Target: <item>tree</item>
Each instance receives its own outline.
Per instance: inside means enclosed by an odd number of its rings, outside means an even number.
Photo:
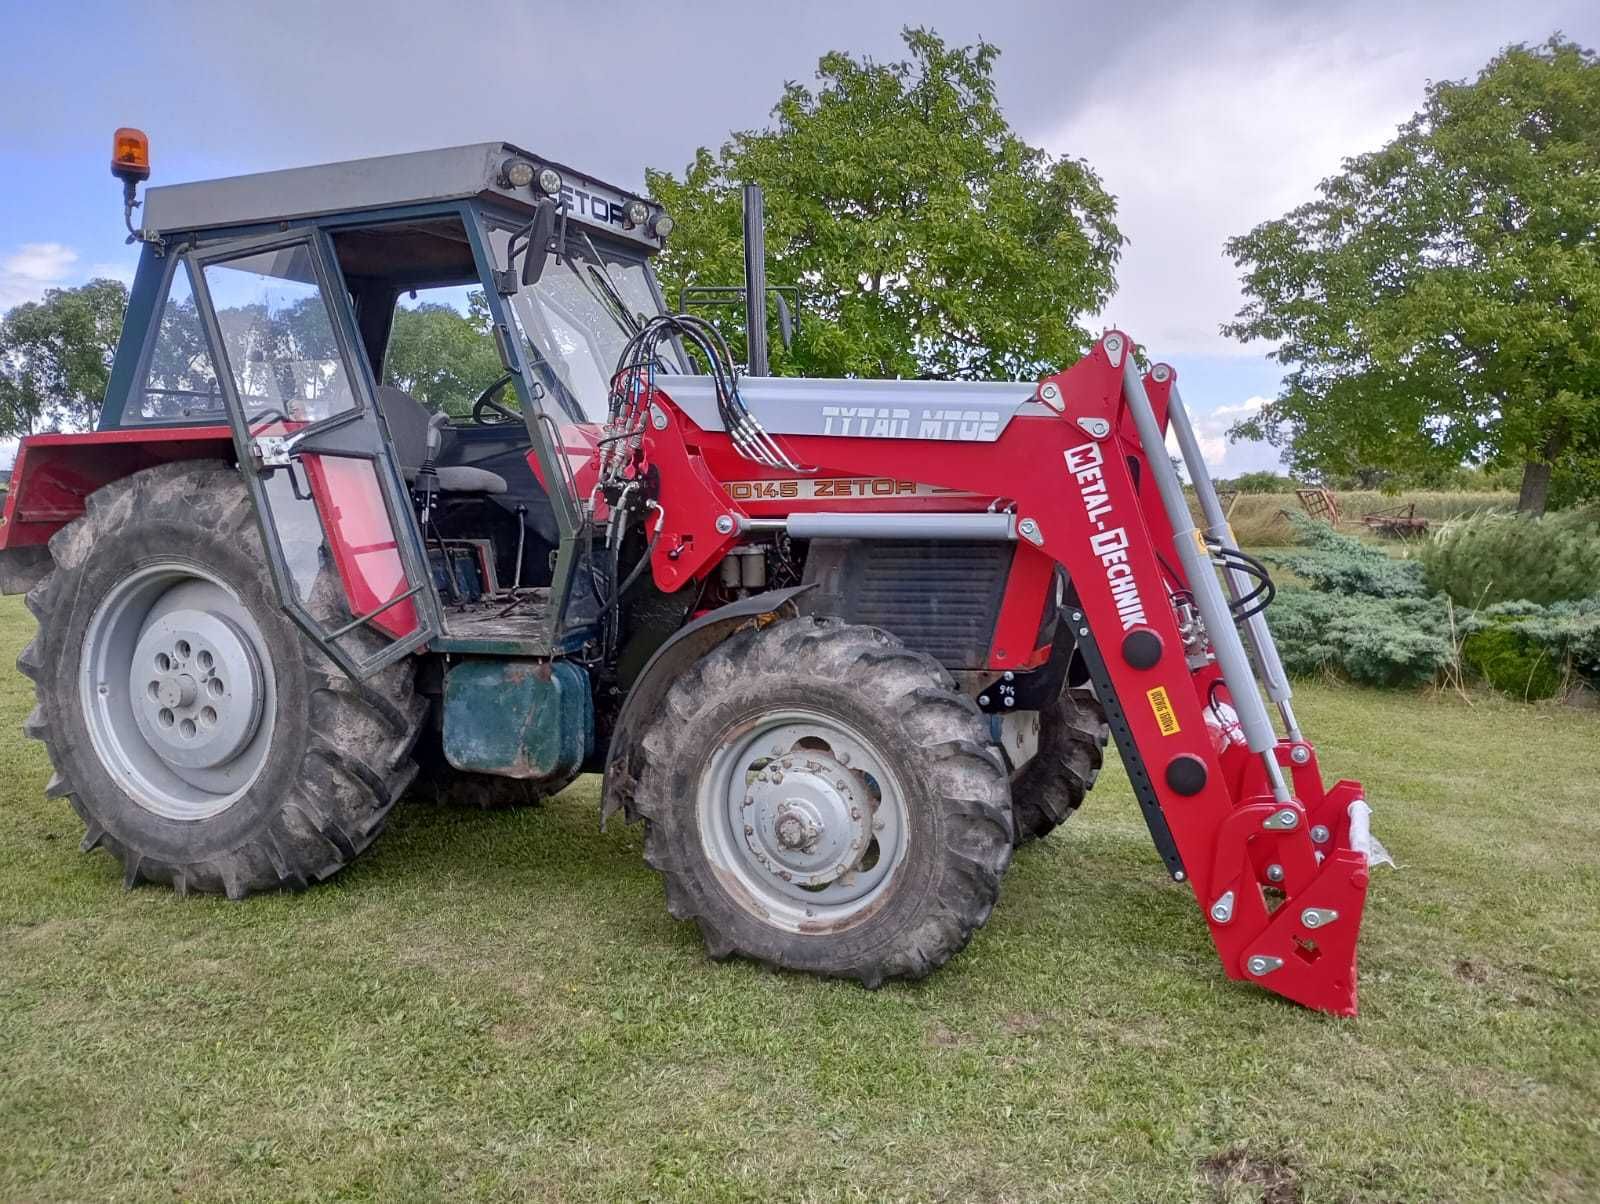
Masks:
[[[464,315],[450,305],[431,303],[396,310],[384,365],[385,381],[411,394],[420,401],[459,416],[465,414],[481,391],[505,372],[489,330],[488,308],[481,292],[469,294],[471,313]]]
[[[1430,84],[1424,105],[1383,149],[1344,161],[1342,172],[1319,185],[1318,198],[1227,243],[1227,251],[1243,270],[1246,305],[1224,331],[1243,339],[1277,340],[1273,356],[1289,368],[1280,397],[1231,433],[1288,445],[1297,472],[1348,475],[1361,468],[1425,473],[1469,464],[1522,465],[1520,510],[1543,512],[1553,478],[1570,493],[1600,493],[1594,469],[1600,438],[1600,64],[1594,54],[1556,36],[1540,47],[1509,46],[1471,81]]]
[[[0,319],[0,436],[18,436],[45,430],[88,430],[95,425],[104,396],[127,302],[126,286],[115,280],[97,279],[79,287],[48,290],[41,301],[16,305]]]
[[[907,60],[884,64],[830,52],[819,61],[817,90],[789,82],[775,108],[771,129],[735,132],[717,155],[702,147],[680,178],[665,171],[647,172],[648,185],[677,223],[656,268],[672,305],[681,286],[742,283],[740,183],[760,183],[766,191],[769,284],[800,286],[803,316],[792,350],[773,349],[774,371],[823,376],[1027,378],[1072,361],[1090,341],[1078,319],[1104,305],[1114,285],[1113,271],[1123,240],[1114,223],[1115,202],[1083,160],[1052,157],[1016,137],[997,105],[992,76],[997,49],[986,43],[951,49],[930,30],[906,29]],[[722,310],[713,312],[739,352],[743,336]]]

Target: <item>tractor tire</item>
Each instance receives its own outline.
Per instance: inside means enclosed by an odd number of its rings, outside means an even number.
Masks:
[[[646,861],[662,874],[670,914],[697,922],[712,958],[738,954],[774,967],[858,980],[870,988],[892,978],[919,979],[956,954],[990,915],[1013,848],[1006,771],[983,716],[938,663],[878,629],[804,617],[733,635],[676,679],[641,740],[643,767],[635,803],[646,824]]]
[[[414,662],[406,658],[375,673],[361,691],[297,627],[280,605],[250,501],[237,471],[218,461],[187,461],[151,468],[113,482],[87,497],[85,514],[56,533],[48,544],[55,567],[25,597],[40,630],[18,659],[18,669],[34,680],[37,703],[23,730],[44,743],[54,770],[46,794],[65,797],[87,826],[83,850],[104,849],[121,863],[126,888],[145,881],[236,898],[273,888],[300,888],[338,872],[371,844],[416,771],[410,754],[427,712],[413,688]],[[333,620],[343,616],[342,592],[330,568],[321,569],[306,604],[313,614]],[[378,636],[360,631],[352,638],[376,642]]]
[[[1064,684],[1052,704],[1040,712],[1039,746],[1036,755],[1011,775],[1012,818],[1017,846],[1050,834],[1077,810],[1099,775],[1110,733],[1104,710],[1089,686],[1073,687]]]

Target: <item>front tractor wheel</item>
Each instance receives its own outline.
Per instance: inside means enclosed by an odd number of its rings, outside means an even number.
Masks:
[[[647,823],[646,858],[663,876],[672,915],[697,921],[712,956],[740,954],[775,966],[855,979],[874,987],[889,978],[920,978],[958,952],[991,912],[1012,848],[1006,769],[981,714],[936,662],[875,629],[804,618],[734,635],[676,681],[642,741],[645,767],[635,799]]]
[[[409,755],[427,708],[413,693],[414,666],[405,660],[376,674],[370,691],[357,691],[280,608],[249,500],[237,472],[217,462],[188,462],[153,468],[114,482],[88,497],[85,515],[58,532],[49,542],[54,568],[26,597],[40,629],[17,663],[35,682],[37,704],[24,730],[45,743],[54,771],[48,793],[66,796],[87,826],[84,849],[105,848],[122,863],[126,886],[145,881],[234,896],[327,878],[370,845],[415,771]],[[309,590],[312,610],[337,621],[338,585],[326,567]]]

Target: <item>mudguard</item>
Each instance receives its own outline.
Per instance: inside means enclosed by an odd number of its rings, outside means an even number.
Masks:
[[[708,612],[678,630],[656,650],[635,679],[614,725],[606,762],[602,810],[602,826],[621,809],[630,823],[635,817],[631,800],[639,778],[637,738],[644,723],[653,715],[678,672],[747,624],[769,620],[814,585],[803,585],[757,594]]]

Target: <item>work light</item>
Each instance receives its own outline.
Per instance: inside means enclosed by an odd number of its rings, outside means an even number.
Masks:
[[[537,183],[540,190],[548,196],[555,197],[562,191],[563,183],[560,173],[552,167],[546,166],[538,171]]]
[[[502,176],[508,185],[513,188],[526,188],[534,179],[534,168],[532,164],[525,160],[514,158],[506,160],[502,167]]]

